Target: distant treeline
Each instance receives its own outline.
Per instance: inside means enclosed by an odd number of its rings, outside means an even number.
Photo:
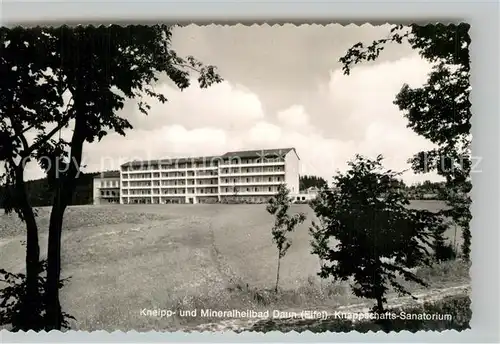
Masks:
[[[26,182],[27,191],[30,203],[33,207],[50,206],[52,203],[52,198],[53,194],[50,189],[46,178],[33,180]],[[82,173],[76,181],[77,185],[72,200],[71,205],[78,205],[93,204],[93,192],[92,188],[93,182],[93,178],[99,174],[98,172],[86,174]],[[0,208],[3,208],[5,193],[5,187],[0,187]]]
[[[426,199],[437,200],[447,199],[446,192],[447,190],[444,182],[435,182],[425,181],[422,183],[417,183],[410,186],[405,186],[405,190],[408,192],[408,196],[413,199],[418,200]]]
[[[437,183],[427,181],[415,184],[408,186],[403,183],[400,185],[409,193],[409,197],[416,200],[425,199],[444,199],[443,194],[446,190],[443,183]],[[51,205],[52,195],[46,178],[26,181],[27,189],[30,203],[36,207]],[[83,172],[78,179],[76,189],[72,200],[71,205],[79,205],[92,204],[93,200],[92,179],[100,173],[98,172],[85,174]],[[320,188],[328,185],[326,180],[322,177],[305,175],[307,176],[300,176],[300,190],[303,191],[311,187],[316,187]],[[2,208],[5,195],[5,187],[0,187],[0,208]]]
[[[441,200],[446,199],[446,192],[447,190],[444,182],[437,182],[425,181],[421,183],[415,183],[411,185],[406,185],[403,181],[399,181],[399,187],[407,192],[409,198],[416,200]],[[304,191],[311,187],[315,187],[320,188],[329,186],[327,182],[324,178],[312,175],[300,176],[299,186],[300,184],[300,191]]]
[[[316,176],[310,175],[299,176],[299,189],[300,191],[304,191],[312,187],[320,188],[327,187],[328,187],[328,183],[327,182],[324,178]]]

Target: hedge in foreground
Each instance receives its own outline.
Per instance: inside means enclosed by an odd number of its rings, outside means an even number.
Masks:
[[[301,332],[305,331],[318,332],[345,332],[356,331],[364,333],[371,331],[384,331],[384,328],[397,332],[405,330],[412,332],[423,330],[439,331],[448,330],[453,330],[462,331],[470,328],[470,320],[472,315],[470,299],[468,295],[460,295],[456,296],[448,296],[439,301],[430,303],[425,303],[419,306],[407,307],[390,310],[394,314],[400,314],[405,311],[406,319],[387,320],[383,323],[375,320],[369,320],[353,322],[352,320],[335,317],[330,317],[326,319],[296,320],[287,319],[283,320],[266,320],[256,323],[250,330],[259,332],[278,331],[283,332],[294,331]],[[435,314],[438,318],[444,318],[444,315],[449,315],[452,319],[434,320],[429,320],[419,319],[417,319],[425,314],[428,316]],[[408,319],[408,315],[411,315],[412,319]]]

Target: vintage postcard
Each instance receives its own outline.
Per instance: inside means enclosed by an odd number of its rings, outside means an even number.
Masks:
[[[18,28],[1,28],[0,170],[1,174],[0,255],[0,323],[8,331],[46,330],[115,331],[309,331],[313,332],[459,330],[470,328],[470,174],[479,162],[470,155],[470,93],[469,24],[451,24],[419,25],[196,26],[93,26]]]

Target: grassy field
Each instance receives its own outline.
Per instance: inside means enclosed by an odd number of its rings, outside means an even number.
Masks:
[[[352,299],[345,286],[322,283],[316,276],[319,266],[317,257],[310,254],[308,228],[314,217],[308,205],[294,205],[292,210],[307,213],[307,220],[292,235],[292,246],[282,262],[280,275],[283,299],[265,301],[267,289],[272,289],[275,278],[277,251],[271,240],[270,229],[274,219],[265,211],[265,205],[161,205],[133,206],[72,206],[66,213],[63,237],[62,276],[72,278],[60,293],[63,309],[77,318],[74,329],[91,330],[104,329],[141,330],[178,328],[185,319],[144,317],[139,314],[142,308],[174,309],[198,307],[235,308],[251,307],[258,303],[273,303],[285,307],[296,307],[320,303],[326,305],[344,303]],[[24,226],[13,216],[2,215],[0,219],[0,254],[1,268],[14,272],[23,270],[25,250],[22,246]],[[40,226],[42,256],[46,249],[46,230],[48,222],[49,209],[39,209],[38,222]],[[414,203],[415,208],[439,209],[443,203],[434,201]],[[436,283],[449,283],[438,276],[432,276]],[[450,229],[448,236],[453,241],[454,230]],[[463,272],[457,278],[464,279]]]

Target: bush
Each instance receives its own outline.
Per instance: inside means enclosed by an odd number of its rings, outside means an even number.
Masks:
[[[18,325],[21,321],[20,316],[22,301],[25,297],[26,285],[26,275],[21,273],[16,274],[0,269],[0,280],[7,286],[0,290],[0,327],[4,328],[8,327],[12,331],[19,331]],[[40,272],[38,284],[40,299],[40,306],[32,311],[38,313],[40,321],[39,326],[35,325],[31,329],[35,331],[39,331],[43,330],[43,320],[45,305],[43,304],[46,278],[45,275],[48,261],[44,260],[40,262]],[[63,318],[62,329],[70,329],[69,319],[76,319],[72,316],[64,312],[62,314]],[[59,286],[60,290],[69,279],[61,279]]]
[[[459,259],[443,262],[429,266],[420,267],[416,273],[418,277],[423,279],[429,282],[437,283],[441,283],[445,285],[451,282],[455,283],[470,282],[470,276],[469,271],[472,263]]]
[[[220,203],[223,204],[241,204],[241,200],[240,202],[238,199],[231,197],[232,198],[227,197],[226,198],[222,198]]]
[[[457,258],[457,253],[455,249],[451,243],[448,243],[444,242],[446,243],[441,243],[435,247],[435,253],[434,251],[436,261],[441,262],[453,260]]]

